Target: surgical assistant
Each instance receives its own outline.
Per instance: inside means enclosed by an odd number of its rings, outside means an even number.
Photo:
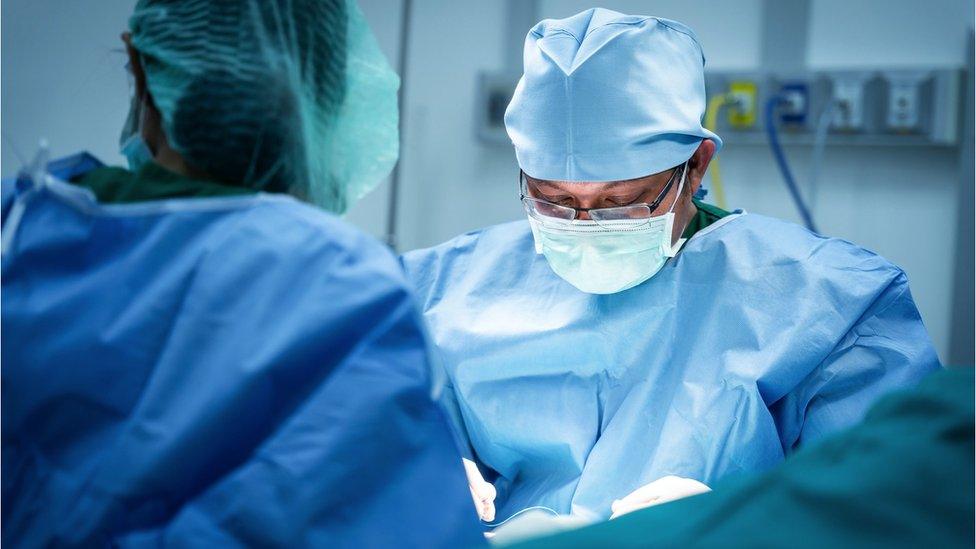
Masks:
[[[456,442],[438,402],[444,378],[433,368],[422,321],[397,261],[384,246],[336,217],[388,173],[397,157],[397,77],[390,69],[355,2],[343,0],[138,1],[125,40],[135,84],[131,114],[120,143],[131,169],[107,167],[86,153],[47,163],[43,156],[2,187],[2,399],[3,543],[12,547],[284,547],[469,546],[483,541],[471,504]]]
[[[472,232],[430,249],[407,253],[402,260],[415,286],[456,397],[456,430],[466,438],[470,455],[497,491],[493,526],[531,507],[596,521],[611,516],[613,502],[662,477],[675,476],[710,485],[733,474],[768,470],[797,448],[858,421],[877,397],[897,387],[910,386],[940,366],[902,271],[878,255],[846,241],[818,235],[796,225],[761,215],[724,211],[695,199],[710,158],[722,146],[720,138],[700,125],[705,108],[702,48],[691,29],[675,21],[592,9],[563,20],[544,20],[529,31],[524,49],[524,73],[504,118],[522,172],[519,182],[528,219]]]

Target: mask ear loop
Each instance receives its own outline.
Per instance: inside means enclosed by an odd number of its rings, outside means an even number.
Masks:
[[[156,151],[151,149],[144,133],[146,121],[148,114],[148,98],[149,94],[148,87],[148,82],[144,82],[144,86],[142,92],[137,98],[138,104],[138,119],[136,125],[136,131],[135,135],[144,143],[151,156],[154,156]],[[145,67],[142,54],[138,53],[138,60],[144,73]]]
[[[676,242],[672,244],[673,225],[669,224],[669,227],[666,241],[667,245],[665,255],[668,257],[674,257],[687,240],[680,237]],[[688,160],[682,166],[682,173],[676,198],[667,214],[673,214],[673,211],[682,193],[688,169]],[[680,234],[683,235],[691,221],[690,218]],[[673,224],[673,216],[672,221]]]
[[[672,213],[677,203],[681,196],[686,177],[688,165],[688,160],[682,165],[682,172],[676,197],[671,207],[668,211],[668,213]]]
[[[133,97],[130,109],[137,118],[134,122],[135,128],[132,129],[132,133],[126,138],[125,142],[120,143],[120,150],[124,150],[127,146],[131,148],[130,142],[137,140],[143,143],[150,156],[154,156],[155,152],[149,146],[148,142],[145,137],[144,132],[148,110],[147,100],[148,96],[148,89],[144,88],[141,93],[137,95],[133,92]],[[130,87],[135,88],[134,76],[130,69],[128,72]],[[143,61],[143,57],[141,53],[137,53],[138,58],[137,60],[144,68]]]

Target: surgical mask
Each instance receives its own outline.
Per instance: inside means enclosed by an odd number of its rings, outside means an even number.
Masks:
[[[152,160],[153,156],[143,137],[144,103],[139,97],[133,96],[129,113],[120,136],[119,145],[121,154],[126,158],[129,169],[136,172],[144,165]]]
[[[681,239],[675,245],[671,244],[675,217],[674,208],[682,193],[687,171],[687,165],[682,173],[675,201],[667,213],[640,220],[603,221],[599,224],[589,220],[564,220],[529,214],[537,253],[544,254],[552,270],[559,276],[583,292],[595,294],[612,294],[632,288],[646,281],[659,272],[668,259],[675,256],[685,240]]]

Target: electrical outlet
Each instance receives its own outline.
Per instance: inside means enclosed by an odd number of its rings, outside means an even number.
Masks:
[[[791,82],[782,85],[779,93],[783,100],[778,112],[783,125],[800,126],[805,125],[807,119],[809,107],[809,86],[804,82]]]
[[[731,103],[728,107],[728,121],[730,126],[737,129],[747,129],[755,126],[757,115],[757,101],[758,91],[755,81],[741,80],[731,82],[729,89],[729,95],[731,99]]]
[[[834,75],[832,82],[832,92],[833,110],[831,116],[831,127],[836,130],[851,132],[863,130],[865,125],[864,112],[864,94],[869,75],[865,74]]]
[[[919,128],[920,118],[920,89],[923,82],[928,76],[926,72],[908,71],[904,72],[889,72],[885,74],[888,85],[886,124],[889,129],[901,133],[911,132]]]

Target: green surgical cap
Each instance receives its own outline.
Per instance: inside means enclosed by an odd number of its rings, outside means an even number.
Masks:
[[[398,154],[397,75],[391,70],[354,0],[139,0],[130,21],[132,46],[141,54],[149,93],[161,116],[168,142],[191,166],[220,181],[270,192],[287,192],[340,214],[380,182],[395,164]]]

